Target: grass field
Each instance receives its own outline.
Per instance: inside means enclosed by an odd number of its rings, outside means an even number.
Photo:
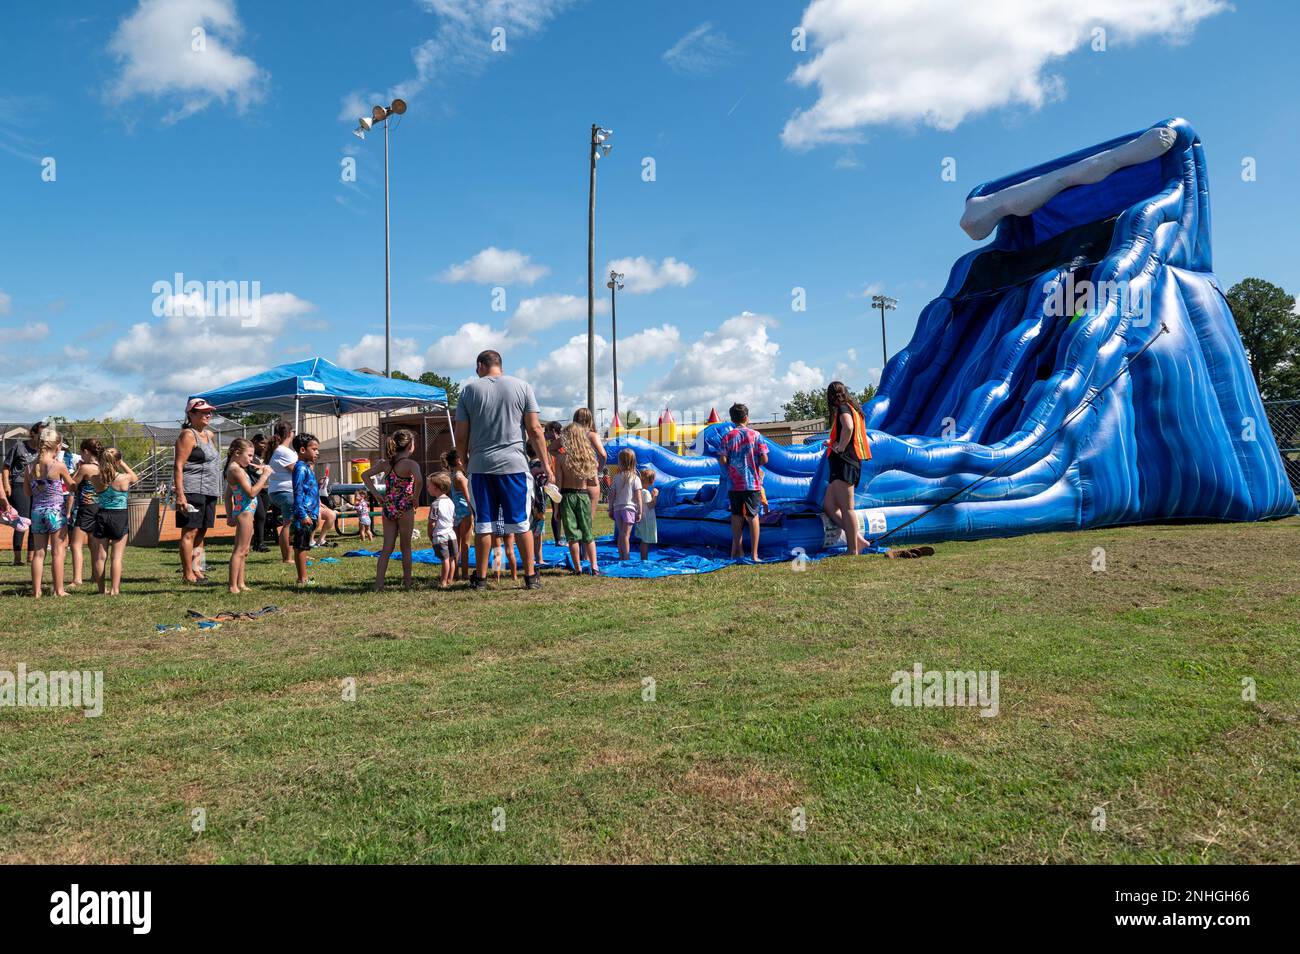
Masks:
[[[545,590],[367,592],[375,563],[360,558],[317,569],[320,591],[293,592],[291,570],[269,554],[250,561],[251,595],[179,587],[173,549],[128,550],[123,597],[105,600],[84,587],[65,600],[23,598],[26,569],[0,566],[0,668],[103,669],[106,709],[99,719],[57,709],[0,709],[0,849],[6,862],[704,862],[1300,862],[1300,518],[1266,524],[1143,527],[941,546],[930,560],[829,559],[796,574],[787,563],[651,582],[547,577]],[[927,669],[998,670],[1001,711],[991,719],[970,708],[895,708],[889,676],[919,662]],[[274,602],[283,612],[256,622],[228,623],[206,640],[195,631],[156,636],[155,623],[179,620],[186,609],[256,608]],[[214,580],[224,578],[225,545],[210,549]],[[1258,698],[1244,702],[1242,678],[1253,678]],[[206,830],[192,831],[193,810],[205,810]],[[1096,547],[1105,548],[1106,571],[1092,570]],[[655,679],[655,701],[643,701],[644,678]],[[356,701],[344,701],[344,679],[355,679]],[[806,831],[791,824],[802,808]]]

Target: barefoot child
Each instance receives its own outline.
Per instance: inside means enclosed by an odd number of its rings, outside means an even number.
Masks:
[[[64,493],[66,486],[71,483],[71,475],[62,460],[61,452],[62,438],[54,428],[45,427],[40,430],[37,440],[38,446],[36,459],[27,467],[23,476],[26,494],[31,501],[31,521],[32,547],[30,554],[33,597],[39,599],[42,594],[44,563],[47,543],[52,547],[53,596],[67,596],[64,586],[64,565],[67,537],[68,513],[72,498]]]
[[[630,560],[630,544],[632,528],[641,518],[644,510],[643,489],[638,472],[635,452],[629,448],[623,448],[618,455],[618,472],[613,480],[609,491],[608,512],[615,525],[615,532],[620,561]]]
[[[751,558],[757,563],[760,531],[759,518],[761,507],[761,469],[768,461],[768,446],[764,438],[756,431],[748,427],[749,413],[746,405],[736,402],[728,412],[734,427],[722,439],[718,458],[730,483],[729,494],[732,536],[731,557],[738,558],[742,557],[743,534],[745,527],[749,527],[751,542]]]
[[[441,565],[440,588],[447,589],[455,581],[458,558],[458,544],[454,519],[455,507],[450,497],[451,476],[444,472],[431,475],[427,480],[426,487],[431,499],[429,510],[429,535],[431,544],[437,552]]]
[[[73,472],[71,491],[74,499],[73,512],[69,530],[69,543],[71,550],[73,570],[72,588],[83,584],[84,557],[83,548],[92,540],[98,506],[92,479],[99,471],[98,460],[104,450],[101,441],[89,437],[81,442],[81,460]]]
[[[468,557],[470,540],[473,534],[473,509],[469,481],[465,475],[459,450],[453,448],[445,453],[443,459],[448,471],[451,487],[450,496],[454,506],[453,518],[460,563],[458,574],[461,579],[469,579],[469,568]]]
[[[314,465],[319,455],[319,443],[316,437],[310,434],[298,434],[293,439],[293,446],[299,456],[292,473],[292,490],[293,498],[291,538],[297,574],[297,586],[302,587],[315,586],[315,582],[307,577],[306,564],[316,524],[320,516],[319,484],[314,471]]]
[[[245,572],[248,554],[251,548],[257,508],[259,504],[258,496],[270,480],[270,466],[263,464],[253,465],[254,448],[251,442],[242,438],[236,438],[230,444],[225,468],[227,524],[236,528],[236,535],[230,558],[228,580],[230,594],[238,594],[248,589]],[[250,481],[249,468],[257,475],[256,483]]]
[[[363,542],[373,541],[374,537],[372,528],[371,505],[369,495],[361,490],[353,495],[352,505],[357,517],[358,523],[359,539]]]
[[[139,479],[129,466],[125,464],[118,449],[111,447],[100,453],[97,471],[92,479],[97,501],[97,509],[91,543],[92,574],[100,594],[119,596],[124,552],[127,542],[128,518],[128,490]]]
[[[651,468],[644,468],[640,473],[643,490],[642,494],[643,506],[642,516],[637,525],[637,532],[640,542],[641,561],[647,561],[650,545],[657,545],[657,519],[656,508],[659,491],[654,487],[655,473]]]
[[[368,490],[378,494],[382,508],[384,539],[383,546],[377,561],[375,591],[383,592],[389,559],[400,535],[402,553],[403,587],[409,587],[412,582],[412,539],[416,506],[418,498],[417,488],[422,484],[420,467],[412,458],[415,441],[413,432],[402,427],[387,438],[387,458],[376,467],[368,470],[362,478]],[[375,486],[375,477],[385,475],[385,491],[380,495]]]
[[[562,533],[569,549],[573,574],[581,574],[581,560],[584,550],[593,575],[600,575],[591,518],[591,499],[588,493],[588,481],[594,479],[600,467],[587,424],[586,408],[581,408],[582,415],[575,413],[573,421],[564,427],[559,438],[556,457],[561,498],[558,508],[560,512]]]

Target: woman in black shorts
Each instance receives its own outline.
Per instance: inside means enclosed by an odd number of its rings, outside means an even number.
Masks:
[[[181,569],[186,583],[206,586],[209,582],[198,566],[207,530],[214,526],[217,501],[223,495],[221,458],[215,434],[208,426],[215,409],[202,398],[192,398],[186,406],[186,420],[176,444],[174,475],[176,506],[176,526],[181,531],[180,550]]]
[[[861,475],[862,461],[870,459],[871,455],[861,410],[844,384],[835,380],[827,387],[827,399],[830,416],[830,438],[827,445],[829,476],[823,504],[823,509],[827,517],[842,529],[850,555],[857,555],[861,549],[871,545],[861,536],[855,509],[855,491]]]

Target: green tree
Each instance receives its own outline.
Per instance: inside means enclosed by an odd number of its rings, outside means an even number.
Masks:
[[[413,378],[403,372],[394,370],[391,377],[399,380],[416,382],[429,386],[443,388],[447,393],[448,406],[454,408],[459,397],[459,384],[453,381],[448,377],[432,371],[425,371],[418,378]]]
[[[829,410],[824,389],[795,392],[790,401],[782,405],[785,421],[807,420],[816,418],[829,422]],[[859,405],[870,400],[876,395],[876,386],[868,385],[860,392],[854,394]]]
[[[149,433],[141,424],[130,418],[114,418],[70,420],[60,417],[51,417],[50,422],[63,436],[72,451],[79,452],[81,442],[91,437],[100,440],[105,447],[116,446],[126,462],[133,465],[145,460],[153,449],[153,441]]]
[[[1300,317],[1296,313],[1296,297],[1282,288],[1262,279],[1246,278],[1232,286],[1226,295],[1250,363],[1255,382],[1262,396],[1270,400],[1300,398]]]
[[[249,427],[259,427],[272,424],[279,420],[280,415],[273,413],[239,413],[235,412],[224,416],[242,425]]]
[[[447,394],[447,403],[449,407],[455,407],[459,394],[459,384],[448,377],[431,371],[426,371],[420,375],[418,382],[427,386],[443,388]]]
[[[625,410],[622,416],[622,424],[625,429],[631,429],[642,426],[644,422],[643,418],[634,411],[629,410]]]

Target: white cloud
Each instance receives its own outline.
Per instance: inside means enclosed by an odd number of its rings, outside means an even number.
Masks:
[[[82,362],[86,360],[90,357],[90,351],[85,348],[76,347],[69,345],[65,345],[62,350],[64,357],[69,360],[78,362]]]
[[[706,75],[730,61],[735,53],[735,48],[725,35],[714,27],[711,22],[704,22],[679,39],[676,43],[662,54],[662,59],[674,71],[685,75],[698,76]]]
[[[486,324],[470,322],[461,325],[455,333],[441,337],[426,351],[426,364],[428,368],[452,371],[459,371],[473,368],[477,356],[481,351],[490,349],[503,352],[503,357],[509,360],[505,352],[511,339],[508,331],[495,329]]]
[[[782,130],[783,143],[791,148],[806,148],[825,142],[857,141],[860,127],[878,124],[922,124],[949,131],[970,116],[1001,106],[1022,106],[1035,109],[1065,93],[1062,78],[1048,71],[1051,63],[1091,43],[1094,28],[1106,29],[1108,46],[1161,37],[1175,42],[1185,39],[1203,19],[1232,8],[1226,0],[1026,0],[914,0],[908,3],[865,3],[854,0],[814,0],[803,13],[802,25],[819,53],[795,70],[791,78],[799,86],[818,86],[819,98],[811,107],[795,113]]]
[[[641,294],[653,292],[670,285],[684,287],[692,282],[697,274],[694,268],[672,257],[665,258],[660,262],[641,256],[634,258],[629,257],[610,261],[606,269],[606,275],[610,269],[623,274],[627,292],[634,294]]]
[[[829,380],[819,367],[810,366],[801,360],[795,360],[789,366],[786,373],[781,379],[782,385],[792,393],[796,391],[819,390],[825,388]]]
[[[575,407],[586,404],[587,337],[585,333],[573,337],[531,366],[520,367],[515,373],[533,386],[544,418],[567,419]],[[596,406],[612,406],[612,388],[608,372],[602,374],[597,372]],[[598,335],[593,339],[597,368],[601,367],[608,350],[608,345],[604,338]]]
[[[148,385],[148,403],[155,408],[178,406],[185,396],[265,370],[274,361],[277,339],[292,326],[292,319],[315,310],[315,305],[291,293],[279,292],[262,295],[256,307],[257,322],[247,326],[237,313],[226,309],[210,314],[211,306],[200,297],[167,299],[176,308],[156,321],[138,322],[110,346],[104,367],[115,374],[137,376]],[[117,399],[106,393],[101,396],[101,405]]]
[[[669,371],[632,400],[620,403],[638,410],[670,407],[685,412],[695,411],[702,421],[711,406],[724,415],[730,405],[737,401],[747,404],[755,421],[781,416],[781,407],[796,390],[823,389],[829,381],[839,378],[853,384],[861,375],[841,363],[830,376],[802,360],[792,361],[782,372],[779,368],[781,346],[770,334],[777,324],[771,317],[744,312],[725,321],[716,329],[707,332],[683,347],[678,340],[673,351],[679,355]]]
[[[503,250],[491,245],[464,262],[450,266],[438,277],[442,281],[453,283],[468,282],[493,285],[525,284],[531,285],[550,272],[548,267],[532,262],[530,256],[513,249]]]
[[[206,108],[214,102],[233,103],[240,112],[263,99],[269,74],[248,57],[234,51],[244,30],[232,0],[141,0],[133,13],[121,21],[108,46],[121,65],[121,73],[109,91],[110,100],[121,103],[137,96],[164,99],[170,107],[162,120],[171,124]]]
[[[658,327],[650,327],[618,341],[620,368],[629,369],[651,361],[661,360],[678,351],[681,346],[680,332],[675,326],[664,324]]]
[[[12,299],[10,295],[2,290],[0,290],[0,316],[5,316],[10,313],[12,304]]]
[[[510,334],[526,336],[563,322],[585,318],[587,314],[587,297],[564,294],[555,294],[522,299],[510,321]],[[608,303],[598,296],[594,309],[595,314],[602,314],[608,311]]]
[[[351,369],[365,367],[382,372],[385,368],[384,345],[384,336],[377,334],[364,334],[356,344],[340,346],[338,353],[338,365]],[[391,368],[416,378],[426,370],[424,359],[414,338],[390,338]]]
[[[88,416],[99,410],[103,402],[103,392],[72,382],[34,378],[11,380],[0,392],[0,420],[15,422],[32,422],[57,415],[74,419]]]
[[[50,335],[50,327],[44,322],[29,322],[20,328],[8,329],[3,332],[3,337],[9,341],[26,342],[34,342],[43,340]]]
[[[431,83],[456,73],[475,74],[483,70],[492,57],[507,55],[518,41],[544,29],[549,22],[572,4],[573,0],[420,0],[420,5],[440,18],[435,35],[418,44],[412,51],[417,75],[390,87],[385,94],[352,92],[343,97],[340,120],[353,123],[359,115],[368,115],[372,103],[386,102],[395,97],[411,98]],[[506,45],[504,52],[494,52],[491,45],[495,28],[503,29]]]
[[[534,387],[544,418],[567,419],[575,408],[586,404],[587,337],[585,333],[576,335],[532,364],[511,372],[526,380]],[[680,333],[676,327],[666,324],[641,331],[619,340],[620,407],[632,407],[636,399],[627,386],[626,372],[640,365],[667,357],[680,349]],[[602,335],[593,338],[596,373],[595,406],[612,408],[612,347]]]

